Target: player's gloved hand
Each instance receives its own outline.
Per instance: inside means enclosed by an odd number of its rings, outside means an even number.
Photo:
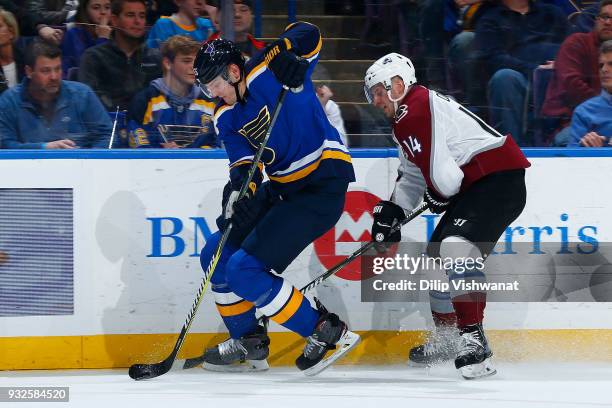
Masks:
[[[424,200],[428,205],[429,210],[433,213],[438,214],[445,212],[448,207],[449,203],[448,199],[441,196],[431,189],[427,188],[424,194]]]
[[[257,220],[257,217],[261,208],[261,204],[252,194],[248,193],[242,198],[233,203],[233,207],[232,224],[239,230],[252,228]]]
[[[397,223],[403,221],[406,217],[404,210],[396,204],[390,201],[383,200],[376,204],[373,210],[373,217],[374,219],[371,231],[372,238],[376,242],[381,244],[379,245],[374,245],[379,252],[383,252],[387,249],[385,243],[393,243],[401,241],[401,231],[399,230],[392,233],[391,232],[392,227]]]
[[[305,77],[309,64],[307,60],[297,55],[291,50],[292,46],[288,39],[284,38],[275,41],[266,47],[264,56],[267,66],[273,73],[281,84],[291,88],[298,88],[304,83]]]
[[[243,198],[238,201],[239,191],[232,189],[231,182],[228,182],[224,188],[223,195],[223,215],[226,221],[227,220],[231,219],[235,227],[241,227],[248,223],[247,214],[248,209],[253,206],[253,198],[255,194],[256,185],[251,181],[251,185]]]

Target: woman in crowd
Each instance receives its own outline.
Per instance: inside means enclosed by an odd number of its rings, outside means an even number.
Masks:
[[[8,11],[0,9],[0,93],[4,92],[5,90],[18,84],[22,79],[24,74],[23,57],[22,53],[15,45],[19,37],[19,27],[14,15]]]
[[[80,0],[75,19],[75,26],[67,31],[62,42],[62,61],[64,78],[68,78],[71,69],[79,66],[81,56],[86,49],[95,45],[106,42],[111,36],[112,28],[108,25],[110,18],[110,0]]]

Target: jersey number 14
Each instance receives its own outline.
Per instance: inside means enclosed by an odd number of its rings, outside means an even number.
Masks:
[[[408,138],[403,140],[402,142],[404,146],[405,146],[412,156],[413,157],[415,157],[415,153],[418,153],[422,151],[421,146],[421,145],[418,141],[414,136],[409,136]]]

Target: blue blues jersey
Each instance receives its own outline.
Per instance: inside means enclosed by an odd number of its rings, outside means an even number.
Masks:
[[[152,48],[159,48],[162,42],[175,35],[185,35],[190,37],[199,42],[205,41],[214,31],[214,27],[212,23],[209,19],[201,17],[196,18],[195,25],[184,25],[176,22],[172,17],[162,16],[157,21],[150,29],[146,43],[147,47]]]
[[[129,107],[127,124],[129,147],[133,148],[154,147],[161,147],[161,143],[165,142],[164,137],[169,141],[175,141],[180,147],[195,148],[203,148],[220,147],[215,134],[212,119],[215,104],[205,99],[199,88],[195,87],[193,93],[198,96],[191,98],[184,98],[185,100],[179,103],[163,93],[154,83],[162,80],[155,80],[149,86],[135,96]],[[166,134],[162,134],[159,129],[159,125],[174,125],[167,128]]]
[[[322,179],[340,179],[350,182],[355,180],[350,156],[337,131],[330,123],[317,97],[310,77],[319,56],[322,40],[319,30],[316,26],[302,21],[289,25],[280,38],[288,39],[294,52],[310,61],[302,93],[288,93],[262,157],[266,172],[274,190],[281,194],[299,190],[311,181]],[[267,130],[282,87],[273,74],[267,67],[262,53],[253,56],[245,66],[247,91],[245,96],[246,102],[232,105],[221,104],[215,109],[214,120],[215,129],[226,149],[230,163],[230,176],[232,180],[240,179],[235,173],[244,173],[245,166],[251,165],[256,150],[261,144]]]

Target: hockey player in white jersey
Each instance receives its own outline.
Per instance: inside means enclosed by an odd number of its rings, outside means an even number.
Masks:
[[[401,237],[399,232],[390,235],[391,226],[405,218],[406,212],[412,210],[424,199],[433,213],[443,214],[427,245],[427,255],[444,259],[462,257],[485,258],[508,225],[522,212],[526,201],[525,170],[530,164],[511,137],[500,134],[464,107],[447,97],[417,84],[414,67],[409,59],[397,53],[391,53],[377,60],[367,71],[365,77],[365,93],[369,102],[382,110],[392,123],[394,139],[400,150],[400,168],[394,191],[389,201],[381,201],[375,206],[372,236],[379,242],[398,242]],[[454,290],[452,284],[450,292],[429,291],[430,305],[436,329],[424,344],[412,349],[409,356],[410,363],[429,365],[454,358],[456,367],[464,377],[470,379],[496,374],[490,359],[492,354],[482,326],[487,293]],[[484,270],[473,269],[467,273],[444,270],[450,280],[485,281]]]

